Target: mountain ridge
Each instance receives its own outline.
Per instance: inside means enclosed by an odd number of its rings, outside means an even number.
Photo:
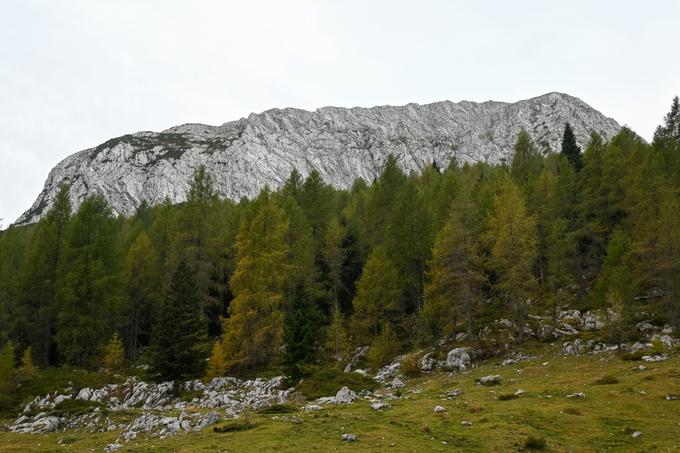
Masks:
[[[75,209],[89,195],[97,193],[105,196],[115,214],[131,215],[143,200],[153,205],[169,198],[174,204],[185,200],[192,174],[201,164],[214,176],[216,190],[221,196],[232,199],[255,196],[265,185],[276,188],[284,182],[295,167],[304,176],[317,169],[326,182],[341,188],[349,188],[355,179],[363,178],[370,182],[379,174],[388,155],[394,153],[403,171],[417,171],[433,163],[445,168],[453,158],[462,163],[485,162],[498,164],[509,160],[516,135],[525,128],[542,151],[559,149],[564,122],[570,122],[580,145],[584,146],[591,131],[596,131],[608,140],[620,130],[621,126],[578,98],[560,92],[552,92],[512,103],[497,101],[440,101],[427,104],[410,103],[402,106],[344,107],[327,106],[311,111],[289,107],[271,109],[216,126],[197,123],[186,123],[157,132],[142,131],[113,138],[97,146],[77,152],[65,158],[51,170],[43,189],[31,207],[14,223],[19,225],[37,222],[50,207],[62,182],[69,184],[71,201]]]

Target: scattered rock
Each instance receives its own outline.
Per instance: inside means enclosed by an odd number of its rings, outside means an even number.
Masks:
[[[520,361],[534,359],[535,357],[529,355],[521,352],[514,352],[509,357],[504,360],[503,359],[502,365],[505,366],[511,365],[516,363]]]
[[[121,444],[117,443],[112,443],[114,444],[108,444],[104,449],[104,451],[108,453],[113,452],[120,450],[123,446]]]
[[[668,359],[668,357],[665,353],[660,355],[654,355],[650,356],[648,355],[642,356],[642,360],[646,362],[659,362],[664,361]]]
[[[371,404],[371,407],[375,410],[380,410],[387,409],[391,407],[390,404],[380,401],[378,401]]]
[[[390,387],[395,388],[401,388],[405,387],[405,383],[398,377],[395,377],[390,384]]]
[[[446,392],[445,396],[450,399],[457,397],[463,394],[463,391],[459,389],[456,389]]]
[[[656,330],[656,327],[649,323],[650,322],[643,321],[638,323],[637,323],[635,327],[640,332],[644,334],[648,334]]]
[[[581,355],[584,349],[582,341],[580,339],[576,339],[572,342],[563,342],[563,349],[562,353],[565,355]]]
[[[479,378],[478,384],[484,386],[489,386],[500,385],[502,381],[502,377],[499,375],[490,375]]]
[[[573,393],[566,396],[568,398],[585,398],[586,394],[582,392],[575,392],[577,393]]]
[[[335,402],[338,404],[349,404],[353,402],[357,397],[356,393],[348,388],[349,387],[343,386],[337,393],[335,397]]]
[[[447,367],[452,370],[464,371],[469,365],[471,361],[470,354],[466,348],[456,348],[449,351],[447,355],[446,364]]]
[[[201,418],[193,429],[193,430],[197,432],[217,423],[221,419],[220,415],[215,412],[208,412]],[[185,431],[189,431],[186,428]]]
[[[432,357],[432,353],[428,353],[423,356],[420,362],[420,367],[421,371],[431,371],[435,368],[436,364],[436,360]]]
[[[345,441],[350,442],[354,442],[358,440],[356,435],[352,433],[344,433],[346,434],[342,434],[342,440]]]
[[[434,407],[434,413],[443,413],[447,411],[443,406],[438,405]]]
[[[304,411],[318,411],[322,409],[320,405],[316,404],[309,404],[303,407]]]
[[[467,427],[472,426],[472,422],[466,420],[462,420],[464,421],[461,421],[461,425],[462,425]]]
[[[381,368],[376,375],[375,379],[382,382],[386,382],[392,379],[397,376],[400,370],[400,361],[396,361],[392,363]]]
[[[678,395],[674,394],[667,394],[665,398],[668,401],[678,400],[679,399]]]
[[[636,438],[642,435],[643,434],[639,431],[634,431],[636,432],[633,432],[631,436],[634,438]]]
[[[54,416],[47,416],[44,412],[38,414],[31,419],[27,419],[24,417],[20,417],[17,421],[22,420],[18,423],[16,422],[9,427],[11,431],[21,433],[48,433],[56,431],[62,426],[64,421],[62,418]]]
[[[526,392],[522,389],[519,389],[515,391],[514,394],[515,395],[519,396],[520,395],[524,394]]]

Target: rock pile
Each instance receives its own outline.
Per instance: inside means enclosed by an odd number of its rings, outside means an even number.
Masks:
[[[230,377],[216,378],[206,384],[197,380],[183,383],[180,388],[198,394],[189,403],[173,394],[172,383],[168,382],[156,384],[148,383],[133,377],[120,384],[110,384],[99,389],[83,388],[78,391],[70,389],[61,394],[56,392],[36,398],[25,406],[22,415],[9,427],[13,432],[42,433],[71,429],[81,429],[92,432],[125,429],[124,439],[135,438],[137,432],[153,432],[162,436],[173,435],[180,431],[199,430],[216,422],[219,417],[215,412],[186,414],[187,405],[197,409],[224,409],[225,415],[234,416],[249,408],[255,410],[275,404],[284,404],[294,389],[283,389],[283,377],[276,377],[268,380],[259,378],[245,381]],[[51,413],[64,401],[73,399],[91,403],[91,412],[76,416],[58,416]],[[141,409],[145,412],[128,426],[116,426],[109,417],[104,416],[102,408],[110,412]],[[180,410],[179,417],[166,417],[162,413],[169,410]]]

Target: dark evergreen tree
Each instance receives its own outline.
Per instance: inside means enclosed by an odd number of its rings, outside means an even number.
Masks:
[[[179,380],[202,375],[205,367],[208,354],[207,347],[207,322],[202,311],[199,291],[194,273],[187,264],[186,260],[182,260],[173,275],[168,295],[159,307],[154,326],[151,347],[151,363],[152,369],[157,378],[163,380]]]
[[[566,156],[569,161],[577,172],[580,172],[583,165],[580,147],[577,145],[573,130],[569,123],[567,121],[563,134],[561,153],[562,155]]]
[[[56,310],[56,292],[58,271],[71,214],[71,205],[67,186],[63,185],[60,189],[52,206],[45,217],[38,224],[36,234],[32,240],[21,280],[22,290],[21,299],[22,303],[21,316],[24,323],[26,339],[33,347],[34,353],[39,365],[46,366],[50,363],[50,354],[53,349],[53,338]]]
[[[677,95],[673,99],[670,110],[664,118],[664,124],[657,127],[654,136],[655,145],[660,143],[658,142],[666,142],[670,140],[680,143],[680,101]]]
[[[296,380],[305,375],[305,366],[312,364],[315,360],[319,330],[319,321],[316,315],[316,309],[313,301],[303,286],[299,286],[296,290],[284,322],[284,337],[285,351],[283,357],[283,361],[286,373],[291,379]]]
[[[73,365],[92,365],[97,363],[106,341],[111,335],[124,321],[124,298],[122,292],[121,272],[122,263],[118,240],[118,225],[106,201],[102,196],[97,195],[88,198],[82,203],[71,224],[65,246],[63,258],[60,262],[60,272],[64,276],[58,281],[57,290],[58,309],[56,341],[60,354],[67,363]]]

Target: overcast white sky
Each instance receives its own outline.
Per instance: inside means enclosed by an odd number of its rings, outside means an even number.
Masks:
[[[369,106],[387,104],[425,103],[443,100],[515,101],[557,90],[575,95],[649,140],[680,88],[680,2],[676,1],[427,1],[298,1],[42,0],[0,0],[0,217],[5,225],[17,218],[35,200],[50,169],[64,157],[113,137],[141,130],[160,130],[186,122],[219,124],[274,107]]]

